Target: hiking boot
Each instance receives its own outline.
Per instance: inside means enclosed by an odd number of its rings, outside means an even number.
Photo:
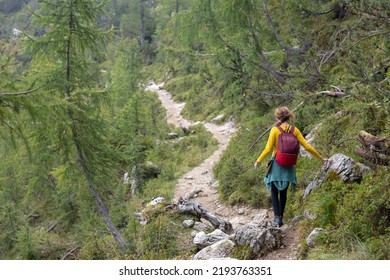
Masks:
[[[282,220],[280,216],[275,216],[274,219],[274,223],[279,227],[281,227],[283,224]]]
[[[279,227],[282,227],[284,224],[282,220],[282,217],[279,218],[279,224],[278,222]]]
[[[274,221],[274,222],[278,227],[282,227],[284,224],[282,220],[282,217],[279,216],[275,216]]]

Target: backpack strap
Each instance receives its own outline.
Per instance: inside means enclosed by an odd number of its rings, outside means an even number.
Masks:
[[[279,130],[281,133],[289,133],[293,134],[295,127],[293,125],[289,125],[286,131],[283,130],[279,124],[278,126],[276,126]]]
[[[281,133],[285,132],[281,127],[279,124],[278,126],[276,126],[279,130]]]

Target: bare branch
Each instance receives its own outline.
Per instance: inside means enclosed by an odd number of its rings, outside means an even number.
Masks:
[[[383,35],[389,35],[390,33],[389,31],[384,31],[386,32],[377,32],[366,36],[356,41],[355,42],[348,46],[343,48],[339,47],[329,52],[326,52],[321,60],[321,61],[319,68],[319,72],[321,68],[326,62],[327,62],[338,52],[345,51],[353,47],[363,41],[376,36]],[[347,38],[346,36],[339,45],[340,46],[342,45]]]
[[[374,19],[383,19],[389,21],[390,21],[390,17],[383,16],[379,14],[379,13],[382,9],[378,7],[378,8],[373,7],[378,11],[378,15],[372,12],[363,10],[356,7],[348,7],[348,10],[351,14],[358,15],[362,16],[365,15],[369,18]]]
[[[59,221],[57,221],[53,223],[46,231],[48,233],[51,231],[58,225]]]
[[[363,41],[372,37],[374,37],[380,35],[389,35],[390,33],[390,31],[387,31],[383,32],[377,32],[364,37],[358,40],[349,46],[338,50],[343,51],[344,51],[349,49]]]
[[[38,90],[39,89],[32,89],[34,90],[30,90],[22,92],[16,92],[4,93],[0,93],[0,96],[13,95],[25,95]]]
[[[343,92],[340,90],[341,89],[336,86],[331,85],[331,87],[335,89],[339,92]]]
[[[65,260],[69,255],[74,254],[72,253],[81,247],[77,246],[73,248],[64,255],[61,259],[61,260]]]
[[[344,97],[345,95],[345,93],[339,88],[335,86],[331,85],[331,88],[332,86],[333,90],[328,90],[317,92],[317,94],[325,94],[329,96],[336,97]]]

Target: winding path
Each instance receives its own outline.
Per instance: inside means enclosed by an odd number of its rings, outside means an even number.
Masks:
[[[175,191],[174,200],[176,202],[188,193],[197,190],[202,190],[202,193],[195,199],[211,212],[229,221],[232,225],[234,229],[253,220],[258,220],[268,218],[269,211],[266,209],[256,209],[245,206],[233,206],[227,205],[219,200],[218,187],[218,182],[213,176],[212,167],[220,158],[227,147],[230,140],[235,134],[237,130],[233,122],[228,122],[222,125],[218,125],[205,122],[201,122],[205,127],[213,136],[218,142],[218,148],[213,154],[198,166],[194,168],[179,178]],[[178,127],[188,127],[195,124],[195,123],[182,117],[181,112],[186,103],[176,103],[168,92],[162,88],[164,84],[149,83],[147,89],[156,93],[167,112],[167,122]],[[267,259],[295,259],[297,248],[296,249],[297,238],[290,227],[286,227],[284,231],[285,235],[286,246],[266,256]]]

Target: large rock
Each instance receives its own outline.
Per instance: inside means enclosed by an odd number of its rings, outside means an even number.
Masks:
[[[235,232],[234,239],[237,245],[243,246],[247,246],[251,249],[250,256],[255,257],[260,256],[265,254],[276,249],[280,248],[282,244],[282,237],[281,230],[275,227],[273,222],[267,220],[263,220],[259,222],[252,222],[243,226],[238,228]]]
[[[335,154],[330,158],[328,163],[324,167],[324,171],[328,173],[332,171],[333,171],[338,174],[339,178],[344,182],[353,182],[360,181],[362,178],[363,171],[362,173],[361,165],[357,165],[353,159],[349,157],[342,154]]]
[[[221,229],[217,229],[212,232],[208,234],[207,234],[202,231],[196,234],[194,239],[193,241],[196,246],[200,249],[210,246],[215,243],[222,240],[226,240],[229,239],[229,235],[228,235],[220,230]]]
[[[136,218],[140,221],[140,224],[144,225],[148,224],[151,220],[151,216],[157,215],[165,212],[165,207],[167,206],[164,198],[160,196],[155,198],[145,205],[145,208],[140,212],[136,212],[135,214]]]
[[[195,260],[201,260],[220,259],[224,259],[228,258],[232,251],[235,246],[234,242],[228,239],[218,241],[210,246],[206,247],[198,252],[193,258]]]
[[[321,175],[310,183],[306,189],[303,197],[305,198],[314,189],[323,183],[326,179],[329,173],[333,172],[338,175],[339,179],[345,182],[360,182],[362,178],[364,173],[371,171],[369,167],[362,165],[364,164],[357,163],[351,158],[342,154],[335,154],[329,159],[328,163],[323,166],[321,170]]]

